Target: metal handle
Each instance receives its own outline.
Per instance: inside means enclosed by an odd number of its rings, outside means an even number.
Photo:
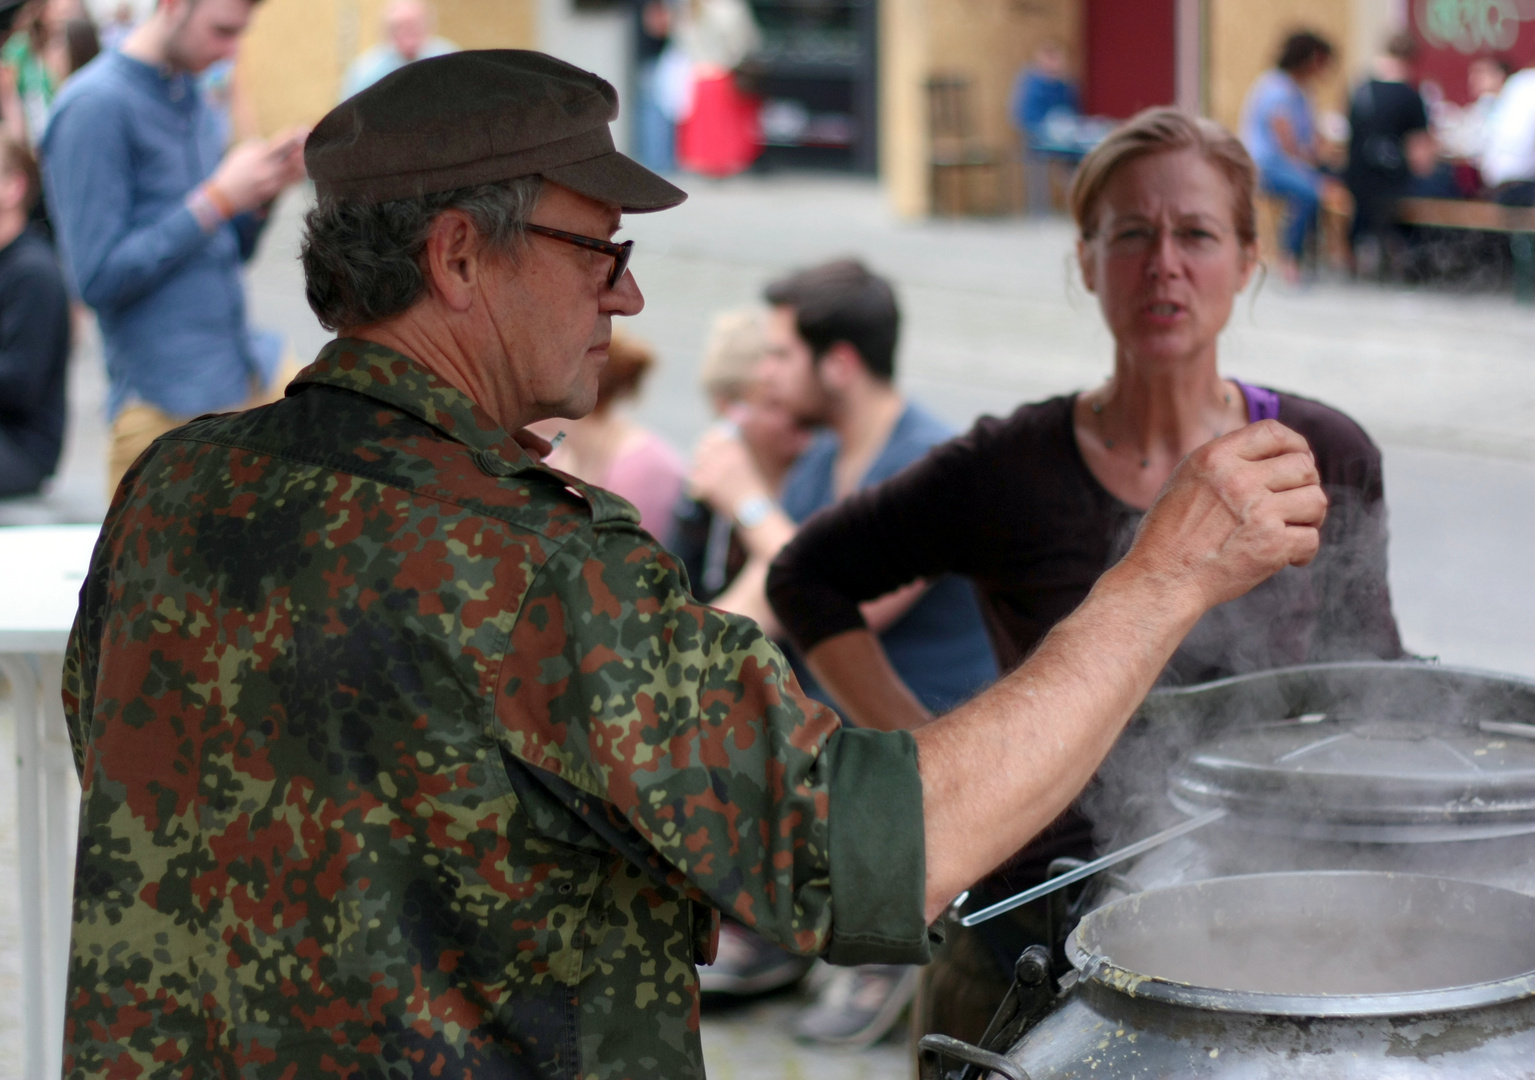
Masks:
[[[929,1034],[919,1040],[919,1059],[922,1063],[924,1080],[941,1080],[941,1073],[928,1073],[927,1065],[930,1061],[950,1058],[997,1073],[1009,1080],[1032,1080],[1027,1071],[1003,1055],[990,1052],[953,1037],[937,1034]]]
[[[1108,868],[1223,818],[1227,814],[1223,808],[1206,812],[1138,842],[1085,864],[1077,869],[1048,880],[1037,886],[961,919],[961,925],[968,928],[983,923]]]

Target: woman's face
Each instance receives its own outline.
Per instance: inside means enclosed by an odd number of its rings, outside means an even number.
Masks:
[[[736,407],[732,415],[739,426],[743,440],[765,470],[776,473],[786,470],[807,449],[813,432],[799,424],[791,410],[757,389]]]
[[[1078,254],[1086,287],[1096,295],[1121,357],[1139,363],[1163,364],[1185,360],[1207,351],[1213,362],[1215,341],[1230,317],[1234,299],[1248,281],[1256,262],[1256,251],[1242,243],[1236,232],[1232,189],[1220,170],[1195,150],[1155,153],[1122,166],[1107,183],[1098,206],[1098,227],[1093,239],[1078,242]]]

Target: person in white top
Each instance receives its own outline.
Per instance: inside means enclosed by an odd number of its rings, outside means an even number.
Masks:
[[[1506,205],[1527,206],[1535,205],[1535,64],[1510,76],[1499,94],[1488,121],[1485,147],[1481,161],[1481,175],[1495,200]]]

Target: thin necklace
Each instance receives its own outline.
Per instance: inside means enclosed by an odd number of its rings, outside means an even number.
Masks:
[[[1100,429],[1100,436],[1103,440],[1106,449],[1113,451],[1115,444],[1114,440],[1105,434],[1104,401],[1094,400],[1090,402],[1091,410],[1097,418]],[[1219,438],[1225,434],[1225,430],[1212,428],[1213,438]],[[1142,457],[1139,464],[1142,469],[1149,467],[1149,457]],[[1224,404],[1230,406],[1232,400],[1230,392],[1226,391],[1224,395]]]

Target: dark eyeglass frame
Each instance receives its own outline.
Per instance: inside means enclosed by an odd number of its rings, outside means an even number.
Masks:
[[[616,287],[626,270],[634,244],[633,240],[616,243],[610,241],[568,232],[530,223],[526,223],[523,228],[527,231],[610,256],[614,261],[607,279],[607,288],[612,289]]]

